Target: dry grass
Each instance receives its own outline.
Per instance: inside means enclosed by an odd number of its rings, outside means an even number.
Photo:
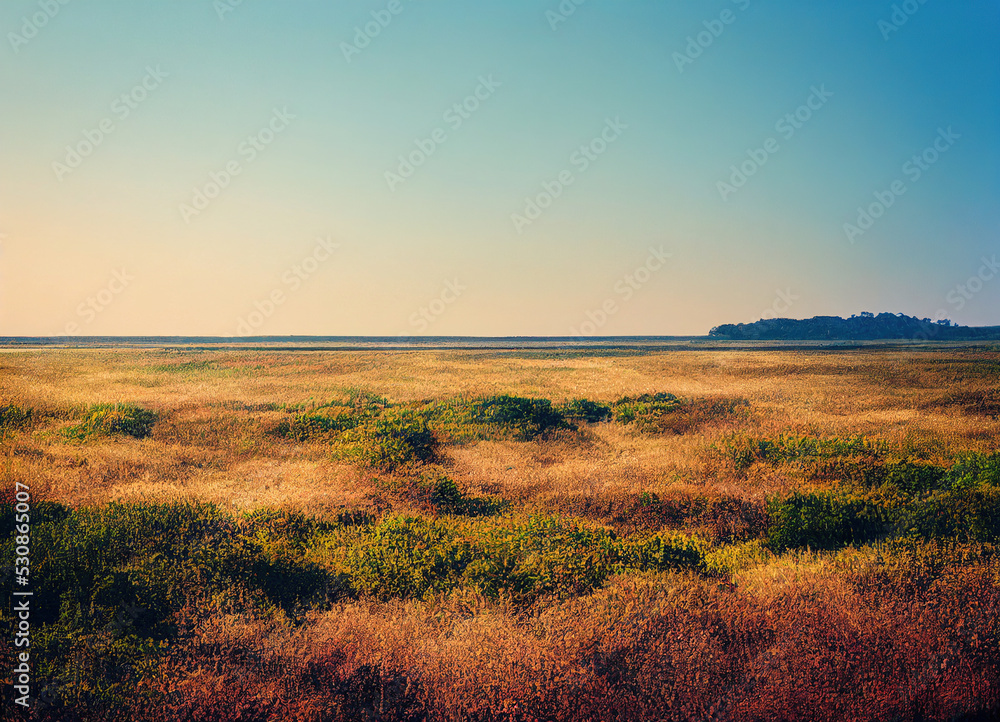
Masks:
[[[705,448],[737,426],[762,437],[787,432],[820,435],[871,435],[895,444],[924,444],[944,452],[993,449],[1000,421],[967,409],[967,398],[983,398],[997,382],[976,369],[996,364],[996,354],[954,353],[943,364],[940,355],[885,352],[664,352],[640,355],[534,358],[532,354],[471,352],[187,352],[170,350],[122,352],[80,351],[11,352],[3,354],[0,380],[6,400],[65,416],[71,408],[94,403],[134,402],[162,415],[149,440],[111,439],[80,445],[68,444],[54,432],[69,421],[49,417],[29,436],[20,438],[7,458],[7,474],[41,484],[49,498],[73,505],[98,503],[105,500],[199,498],[244,508],[277,504],[307,511],[363,503],[365,479],[349,465],[333,463],[323,442],[295,444],[270,437],[264,430],[286,414],[273,406],[320,403],[358,388],[401,402],[503,393],[563,400],[584,397],[607,402],[624,395],[668,391],[683,397],[743,397],[752,405],[748,419],[707,425],[685,434],[660,436],[638,434],[626,426],[596,423],[580,435],[529,443],[489,441],[447,449],[444,462],[453,477],[477,493],[499,494],[515,502],[570,512],[587,506],[608,508],[643,491],[665,496],[692,492],[756,497],[788,490],[798,482],[780,471],[755,468],[748,477],[735,479],[706,456]]]
[[[381,474],[334,459],[327,439],[296,442],[271,433],[291,409],[304,410],[361,389],[399,403],[506,394],[563,401],[586,398],[607,403],[624,396],[667,391],[683,398],[747,399],[747,413],[701,420],[677,433],[645,433],[619,423],[588,424],[526,442],[499,438],[443,446],[432,469],[448,474],[468,497],[499,496],[518,514],[539,511],[584,518],[622,533],[667,527],[695,531],[719,543],[708,556],[713,576],[674,572],[620,574],[592,593],[520,607],[487,599],[467,588],[408,601],[343,600],[292,625],[284,617],[202,604],[183,610],[178,641],[140,690],[128,715],[136,719],[181,720],[613,720],[974,719],[999,703],[1000,567],[996,559],[971,564],[917,588],[908,572],[890,572],[879,548],[771,553],[755,538],[766,498],[814,484],[793,464],[755,464],[739,470],[713,449],[732,433],[767,439],[786,434],[828,437],[868,436],[900,452],[943,462],[962,452],[995,452],[1000,438],[1000,421],[995,414],[1000,352],[786,351],[671,351],[614,355],[496,352],[72,351],[8,351],[0,355],[0,400],[36,410],[32,427],[8,434],[3,443],[4,486],[23,481],[37,496],[78,508],[113,501],[207,500],[231,510],[282,508],[328,519],[343,511],[427,512],[424,502],[398,492],[415,470]],[[68,440],[61,432],[85,405],[135,403],[159,415],[150,437]]]

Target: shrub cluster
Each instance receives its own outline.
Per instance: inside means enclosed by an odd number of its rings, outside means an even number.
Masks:
[[[65,684],[88,705],[124,704],[137,681],[155,667],[155,660],[178,635],[178,612],[193,600],[226,599],[230,604],[247,599],[254,608],[280,610],[293,617],[303,605],[324,598],[335,587],[335,576],[302,558],[305,538],[322,528],[297,515],[276,513],[236,519],[207,504],[110,504],[105,507],[71,510],[59,504],[38,501],[32,508],[32,604],[33,646],[40,664],[36,676],[56,685]],[[12,504],[0,505],[0,553],[12,560],[15,542]]]
[[[366,466],[389,472],[410,462],[432,461],[440,438],[452,441],[501,438],[529,441],[559,429],[572,429],[565,415],[547,400],[503,395],[471,399],[459,398],[445,401],[393,406],[383,398],[359,393],[347,404],[335,402],[294,413],[292,417],[277,424],[270,433],[299,441],[323,437],[334,442],[339,457],[353,460]]]
[[[271,428],[272,434],[300,441],[322,438],[339,446],[338,455],[381,470],[389,471],[413,461],[429,460],[438,442],[464,442],[487,439],[531,441],[561,430],[575,430],[574,422],[595,423],[610,420],[630,425],[643,432],[664,433],[684,433],[708,422],[728,417],[749,407],[744,399],[703,399],[684,401],[669,393],[647,394],[622,398],[608,405],[586,399],[574,399],[558,406],[547,399],[519,397],[508,394],[469,398],[464,397],[394,406],[381,397],[356,391],[348,401],[336,401],[308,408],[288,409],[293,415]]]
[[[573,399],[564,404],[560,409],[564,416],[568,419],[590,423],[595,423],[605,421],[611,419],[613,415],[612,408],[608,405],[586,399]]]
[[[356,428],[360,420],[358,415],[342,409],[339,413],[308,412],[296,413],[291,419],[282,421],[272,429],[271,433],[301,442],[318,437],[328,436],[333,433]]]
[[[379,491],[386,492],[404,503],[421,511],[441,515],[452,515],[472,517],[496,515],[508,509],[511,503],[499,497],[471,497],[466,495],[452,479],[435,467],[407,470],[407,473],[384,477],[378,480]]]
[[[466,585],[493,599],[504,598],[521,605],[531,603],[543,596],[566,597],[581,594],[601,586],[610,574],[627,570],[703,569],[703,543],[676,533],[621,539],[609,531],[550,516],[536,515],[524,521],[507,520],[499,523],[467,522],[404,516],[389,517],[367,531],[348,557],[345,571],[357,590],[379,598],[420,597]]]
[[[783,434],[776,438],[764,438],[737,433],[725,436],[714,447],[719,454],[730,461],[737,470],[743,470],[758,462],[774,464],[790,461],[828,459],[840,457],[862,456],[879,458],[885,455],[886,449],[882,442],[862,436],[855,436],[847,438]]]
[[[529,441],[560,429],[572,429],[571,425],[562,411],[553,407],[550,400],[519,397],[508,394],[477,398],[459,398],[432,402],[421,408],[432,428],[444,438],[460,442],[482,439],[511,439],[521,441]]]
[[[437,441],[424,416],[406,408],[392,408],[342,433],[337,444],[337,455],[365,466],[385,471],[392,471],[402,466],[415,462],[427,462],[434,459]]]
[[[917,461],[890,462],[853,467],[854,474],[841,489],[810,493],[796,492],[784,499],[774,499],[769,503],[770,523],[768,534],[769,543],[776,549],[805,546],[829,548],[895,537],[916,537],[928,539],[954,538],[993,543],[1000,538],[1000,454],[966,454],[948,468]]]
[[[682,400],[672,394],[659,392],[655,394],[645,394],[633,397],[622,397],[612,405],[613,417],[616,422],[626,424],[634,423],[642,430],[656,430],[659,421],[666,415],[680,411],[683,407]]]
[[[633,426],[640,431],[650,433],[665,433],[684,434],[695,430],[706,424],[745,415],[749,408],[749,403],[743,398],[719,398],[681,399],[672,394],[660,392],[632,397],[623,397],[613,403],[611,409],[615,421]]]

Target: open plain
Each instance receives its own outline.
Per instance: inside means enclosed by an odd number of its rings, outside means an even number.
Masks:
[[[15,488],[31,488],[32,650],[39,719],[262,720],[992,720],[1000,708],[1000,357],[997,348],[845,348],[607,348],[290,350],[278,348],[7,349],[0,357],[4,559],[15,556]],[[4,674],[9,676],[16,651],[4,633]]]

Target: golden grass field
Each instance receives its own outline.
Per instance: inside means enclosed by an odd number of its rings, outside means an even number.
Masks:
[[[467,498],[488,498],[507,504],[496,515],[448,521],[460,535],[540,515],[634,539],[669,533],[695,539],[705,558],[702,569],[614,569],[594,585],[519,601],[463,583],[421,594],[352,592],[315,599],[295,613],[233,597],[188,593],[158,651],[109,671],[90,658],[73,677],[63,662],[34,715],[46,719],[234,719],[569,720],[994,719],[1000,707],[1000,562],[988,537],[911,538],[908,546],[881,539],[817,549],[806,546],[783,549],[767,544],[768,500],[841,489],[840,478],[797,461],[735,464],[720,451],[728,438],[866,438],[883,444],[891,458],[946,468],[971,452],[986,457],[1000,450],[1000,350],[947,348],[905,352],[877,347],[857,350],[451,351],[329,351],[146,349],[8,350],[0,354],[0,402],[34,410],[32,425],[5,433],[2,485],[29,484],[34,498],[77,509],[124,503],[210,502],[237,519],[257,510],[280,510],[334,523],[347,513],[366,512],[374,524],[388,517],[445,518],[411,480],[435,474],[449,477]],[[552,400],[554,407],[579,397],[611,405],[622,397],[665,392],[700,403],[740,401],[736,413],[692,413],[688,422],[651,432],[618,422],[579,423],[526,441],[505,435],[441,443],[433,460],[384,470],[338,455],[329,434],[298,440],[274,433],[283,420],[361,391],[413,409],[425,402],[504,395]],[[135,403],[158,417],[147,438],[108,435],[72,441],[63,432],[89,405]],[[298,562],[351,574],[341,543],[359,532],[345,528],[288,552]],[[111,640],[115,633],[95,624],[86,628],[91,649]],[[120,685],[107,693],[81,679],[97,670]]]

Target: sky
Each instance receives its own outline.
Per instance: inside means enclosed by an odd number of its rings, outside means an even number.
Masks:
[[[3,0],[0,14],[0,335],[469,335],[482,336],[701,335],[721,323],[887,311],[976,325],[1000,324],[1000,8],[994,0],[806,3],[789,0],[508,0],[493,3],[450,0],[131,0]]]

